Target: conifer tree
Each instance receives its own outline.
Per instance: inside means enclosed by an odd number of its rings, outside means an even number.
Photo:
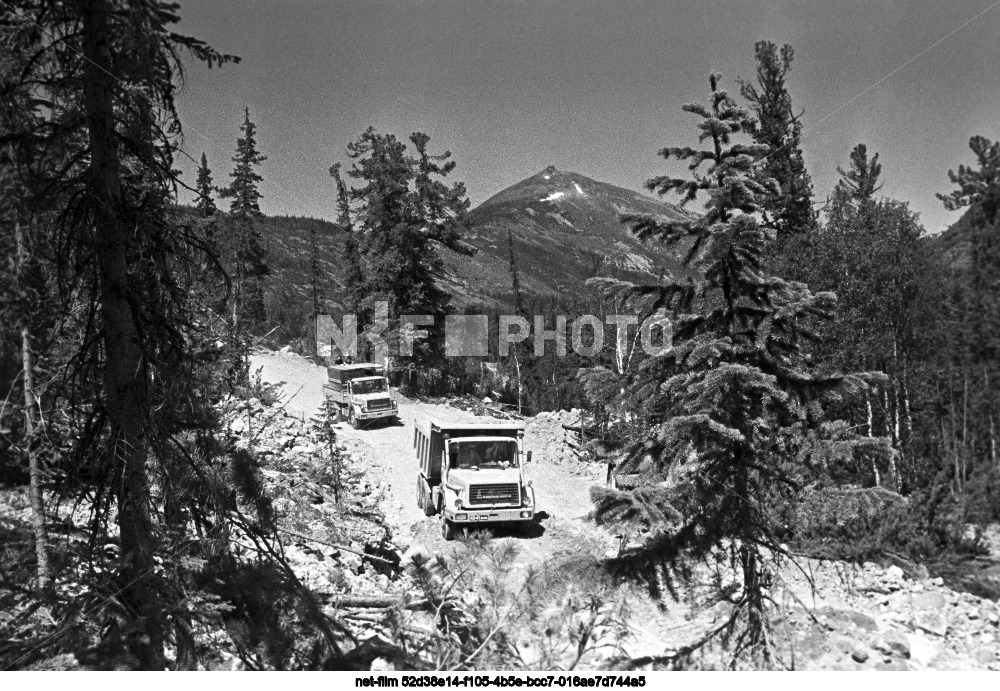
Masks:
[[[842,176],[836,187],[845,191],[855,203],[859,207],[874,201],[874,196],[882,187],[880,179],[882,167],[878,160],[878,153],[869,159],[866,144],[860,143],[855,146],[850,155],[850,166],[848,171],[838,167],[838,173]]]
[[[267,251],[257,222],[261,214],[259,203],[261,196],[257,185],[263,180],[256,168],[267,158],[257,149],[256,126],[249,118],[249,108],[245,108],[245,121],[240,128],[243,136],[238,138],[236,154],[232,159],[235,165],[231,175],[231,185],[220,193],[223,198],[231,198],[229,243],[231,251],[234,295],[233,300],[233,327],[249,333],[264,324],[266,317],[264,301],[264,279],[271,273],[267,263]]]
[[[330,168],[330,175],[335,179],[337,190],[337,204],[338,214],[337,223],[347,235],[345,242],[345,259],[347,270],[344,279],[344,304],[345,312],[351,314],[360,314],[362,307],[362,303],[366,288],[357,238],[351,215],[349,192],[340,172],[341,164],[337,163]]]
[[[786,83],[793,57],[792,46],[784,45],[780,50],[771,41],[759,41],[754,45],[757,65],[755,83],[741,81],[741,93],[749,102],[758,122],[753,138],[755,142],[768,147],[767,159],[757,168],[762,179],[774,179],[780,185],[780,194],[766,199],[763,204],[767,220],[777,231],[779,239],[814,229],[816,222],[812,208],[812,181],[806,169],[801,148],[802,127],[801,114],[795,115]]]
[[[690,243],[689,262],[703,250],[704,279],[639,287],[609,278],[591,281],[631,303],[653,309],[671,305],[675,313],[671,353],[645,360],[622,398],[641,401],[636,417],[653,421],[625,458],[639,467],[645,481],[631,491],[593,488],[598,521],[638,525],[648,531],[646,538],[620,555],[612,564],[622,576],[642,579],[658,597],[665,588],[674,593],[675,578],[690,577],[692,564],[730,564],[738,575],[736,584],[718,583],[718,595],[734,603],[732,615],[708,637],[721,633],[733,648],[733,665],[745,660],[764,668],[777,665],[768,616],[770,588],[787,550],[781,545],[785,519],[779,508],[793,503],[800,483],[796,469],[789,463],[796,450],[811,442],[806,430],[819,426],[824,399],[861,383],[823,371],[808,358],[813,322],[831,317],[837,300],[832,293],[812,294],[804,284],[788,282],[766,272],[764,260],[768,237],[759,220],[767,196],[778,189],[774,180],[760,180],[754,167],[768,152],[767,145],[735,143],[734,138],[753,134],[755,122],[719,85],[719,74],[710,75],[710,103],[684,105],[682,109],[700,117],[698,147],[667,147],[660,152],[664,158],[689,162],[690,178],[656,177],[646,184],[651,191],[680,193],[686,203],[706,194],[706,213],[686,221],[665,222],[653,216],[626,215],[621,218],[639,237],[672,244]]]
[[[348,154],[355,161],[347,175],[359,184],[348,190],[349,201],[355,205],[345,213],[352,218],[351,226],[358,239],[359,258],[364,262],[365,298],[368,304],[385,299],[389,304],[390,336],[400,335],[400,315],[426,315],[434,317],[435,326],[428,329],[431,337],[416,342],[413,356],[405,364],[412,383],[419,374],[433,387],[440,383],[443,373],[443,316],[448,311],[450,296],[436,284],[443,268],[434,243],[453,245],[459,242],[469,205],[463,184],[447,186],[439,179],[448,175],[455,167],[448,152],[434,156],[427,152],[428,136],[422,133],[413,133],[410,138],[418,154],[416,158],[407,155],[406,145],[391,134],[382,134],[369,127],[358,140],[348,145]]]
[[[439,155],[428,154],[427,148],[430,138],[426,133],[415,132],[410,137],[419,157],[416,169],[415,183],[419,213],[424,220],[430,236],[448,246],[455,248],[462,231],[468,228],[468,212],[470,205],[464,183],[458,181],[449,187],[435,177],[444,177],[453,171],[457,163],[449,159],[451,155],[448,150]],[[436,163],[443,160],[443,164]]]
[[[204,217],[213,216],[217,209],[213,196],[215,190],[210,168],[209,170],[206,154],[203,152],[197,172],[196,188],[197,192],[196,207]]]

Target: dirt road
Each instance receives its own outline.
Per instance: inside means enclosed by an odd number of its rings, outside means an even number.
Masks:
[[[529,569],[549,560],[578,557],[583,554],[607,554],[617,549],[617,539],[586,518],[593,508],[589,495],[590,486],[604,481],[602,468],[579,463],[568,463],[537,450],[552,447],[552,439],[540,439],[541,435],[553,435],[552,427],[528,423],[524,447],[534,450],[532,462],[524,468],[535,489],[538,517],[532,529],[521,531],[496,529],[493,536],[517,541],[515,572]],[[416,419],[429,417],[452,422],[470,422],[478,420],[472,413],[445,405],[424,403],[393,394],[399,404],[400,420],[394,425],[381,424],[370,429],[355,430],[343,422],[336,425],[338,437],[353,457],[363,462],[370,471],[365,474],[374,491],[382,493],[381,505],[398,543],[432,555],[458,548],[442,539],[439,519],[425,517],[416,504],[417,467],[413,447],[413,426]],[[293,353],[260,353],[252,357],[252,371],[260,371],[262,382],[282,385],[287,410],[307,419],[317,414],[324,398],[326,370]],[[632,633],[626,645],[627,654],[634,657],[663,653],[664,640],[648,619],[653,604],[643,601],[640,608],[645,614],[631,625]]]
[[[468,412],[445,405],[430,404],[408,399],[396,394],[401,419],[394,425],[380,424],[369,429],[355,430],[343,423],[337,425],[338,436],[352,454],[366,460],[371,470],[369,480],[384,491],[383,510],[397,533],[438,549],[445,543],[438,535],[438,520],[426,518],[416,505],[416,461],[413,451],[413,426],[416,419],[433,418],[450,422],[474,422],[477,418]],[[586,534],[591,541],[606,542],[609,549],[615,544],[611,537],[580,520],[591,511],[589,488],[602,480],[600,469],[571,468],[535,452],[531,465],[526,467],[526,474],[533,482],[541,518],[535,531],[528,531],[523,540],[526,551],[542,555],[552,555],[563,549],[576,549],[576,539]],[[287,410],[307,418],[316,415],[324,399],[323,384],[326,379],[325,369],[291,353],[259,353],[251,358],[252,371],[260,370],[262,381],[283,386]],[[532,448],[532,430],[529,426],[525,443],[528,449]],[[572,538],[568,543],[559,536]]]

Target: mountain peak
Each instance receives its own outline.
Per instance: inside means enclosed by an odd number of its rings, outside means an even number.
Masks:
[[[512,251],[516,258],[522,290],[538,295],[557,295],[582,288],[586,280],[596,275],[612,276],[642,283],[656,282],[664,275],[685,276],[689,271],[678,258],[686,248],[673,249],[654,243],[644,245],[620,221],[620,214],[644,214],[672,220],[686,220],[690,217],[678,208],[635,191],[598,181],[577,173],[558,169],[552,164],[487,199],[470,213],[471,226],[464,240],[479,250],[474,258],[449,261],[449,272],[455,294],[496,297],[509,283],[509,264]]]
[[[591,207],[600,207],[601,214],[608,213],[614,214],[635,206],[632,210],[664,215],[680,221],[688,216],[675,207],[637,192],[595,180],[578,173],[559,169],[551,164],[541,171],[522,180],[482,202],[477,208],[483,210],[487,208],[505,206],[519,209],[522,213],[531,206],[544,213],[554,205],[561,208],[570,205],[576,206],[578,212],[587,216],[594,215],[593,211],[587,211]],[[615,217],[614,224],[619,225]]]

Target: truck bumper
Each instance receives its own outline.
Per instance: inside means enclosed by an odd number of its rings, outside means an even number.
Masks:
[[[354,414],[358,419],[364,421],[391,417],[393,418],[398,417],[398,408],[391,408],[389,409],[374,411],[364,411],[359,414]]]
[[[534,507],[524,507],[520,508],[484,509],[446,509],[444,513],[446,519],[458,524],[478,524],[532,521],[535,515]]]

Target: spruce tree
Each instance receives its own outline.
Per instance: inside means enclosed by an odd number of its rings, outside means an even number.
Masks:
[[[733,664],[777,665],[767,607],[775,604],[769,591],[788,552],[781,542],[787,515],[780,509],[794,504],[801,483],[791,461],[801,447],[814,442],[806,430],[819,427],[824,399],[861,383],[823,370],[809,358],[814,322],[831,317],[837,300],[832,293],[812,294],[805,285],[767,274],[764,262],[768,236],[759,220],[767,196],[778,190],[774,180],[761,180],[754,167],[768,152],[767,145],[736,143],[734,139],[755,132],[755,121],[719,86],[719,74],[710,75],[710,103],[684,105],[682,109],[701,117],[699,141],[705,148],[667,147],[660,152],[664,158],[689,162],[690,178],[656,177],[646,184],[651,191],[680,193],[685,203],[706,195],[706,212],[690,220],[665,222],[653,216],[626,215],[621,218],[639,238],[689,246],[689,261],[702,254],[703,280],[638,287],[609,279],[591,279],[620,298],[650,310],[670,305],[674,309],[673,348],[667,356],[646,358],[622,398],[641,402],[634,417],[652,421],[624,459],[640,468],[644,481],[632,491],[593,488],[597,521],[639,525],[646,537],[611,562],[618,574],[644,581],[657,597],[666,589],[676,595],[677,579],[691,579],[698,564],[710,569],[728,563],[738,576],[734,583],[717,582],[717,596],[733,603],[732,615],[699,644],[720,633],[732,647]]]
[[[259,203],[261,196],[257,185],[263,180],[256,168],[266,159],[257,148],[256,127],[249,117],[249,108],[245,108],[245,121],[240,128],[243,136],[238,138],[230,186],[220,193],[222,197],[231,198],[229,243],[231,250],[234,285],[233,306],[233,327],[251,333],[266,322],[266,312],[264,302],[264,280],[271,273],[267,263],[267,251],[257,222],[261,214]]]
[[[196,189],[197,193],[196,206],[202,216],[208,217],[214,215],[217,210],[213,197],[215,191],[211,171],[208,166],[207,157],[203,151],[197,172]]]
[[[794,113],[786,82],[791,68],[793,53],[791,46],[785,44],[780,50],[771,41],[760,41],[755,44],[756,68],[756,83],[741,81],[741,93],[749,102],[758,122],[752,136],[756,143],[766,146],[768,152],[758,171],[762,179],[773,179],[780,185],[780,195],[766,197],[763,206],[768,224],[774,227],[780,240],[795,234],[812,230],[817,223],[812,208],[812,181],[806,169],[801,148],[802,127],[800,114]]]

